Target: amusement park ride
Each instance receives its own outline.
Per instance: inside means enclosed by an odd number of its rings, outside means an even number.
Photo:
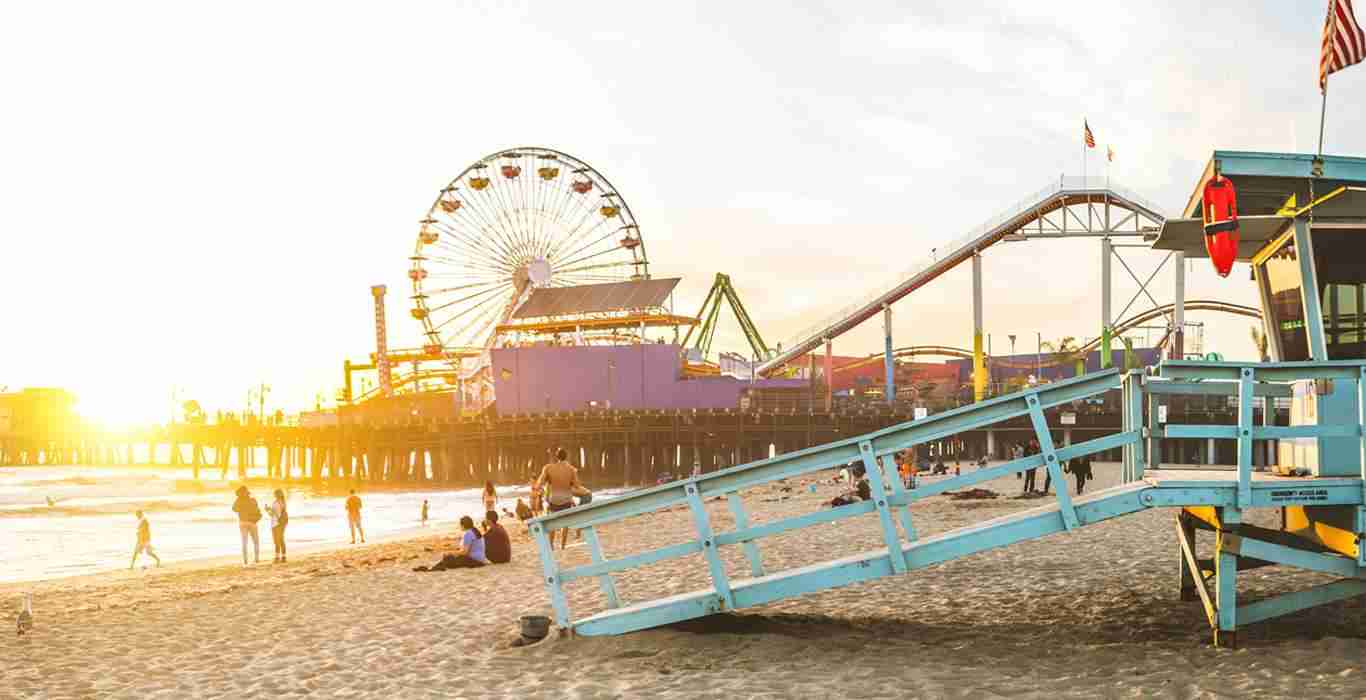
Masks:
[[[919,570],[968,555],[1158,508],[1174,508],[1180,599],[1200,602],[1218,646],[1236,646],[1238,628],[1366,593],[1366,254],[1366,158],[1215,151],[1184,212],[1188,218],[1164,219],[1149,238],[1154,249],[1192,258],[1209,257],[1221,275],[1236,262],[1251,263],[1273,361],[1237,363],[1170,360],[1143,370],[1107,369],[989,399],[875,432],[637,491],[538,518],[529,526],[539,548],[545,584],[558,626],[582,635],[621,634],[894,575],[937,575]],[[1066,460],[1121,448],[1123,485],[1074,498],[1061,487],[1054,503],[931,536],[917,535],[911,507],[922,499],[1042,466],[1060,484]],[[1037,453],[907,490],[891,464],[894,453],[1016,418],[1026,418],[1040,447]],[[874,498],[792,517],[750,519],[745,491],[855,462],[864,465]],[[956,252],[818,327],[760,368],[774,369],[883,310],[889,301],[964,260],[979,261],[979,249],[1015,232],[1038,211],[1027,207],[1000,225],[989,226]],[[763,538],[861,515],[874,515],[885,547],[846,556],[822,552],[823,561],[791,569],[763,556],[758,544]],[[634,517],[681,506],[696,526],[679,543],[609,559],[597,531]],[[670,559],[700,554],[706,566],[698,572],[710,585],[666,597],[627,601],[619,595],[613,575]],[[1117,389],[1121,390],[1122,426],[1118,432],[1075,444],[1056,444],[1046,412]],[[1331,575],[1335,580],[1306,589],[1243,601],[1238,588],[1238,571],[1267,566],[1291,567]],[[1158,464],[1164,439],[1234,440],[1237,463],[1223,470]],[[1177,425],[1164,422],[1170,396],[1225,396],[1239,407],[1234,425]],[[548,535],[561,528],[586,529],[591,562],[566,568],[557,557]],[[1132,208],[1131,216],[1153,211],[1115,193],[1067,187],[1065,182],[1039,201],[1100,198]],[[573,601],[596,609],[572,618],[567,583],[595,578],[600,595],[576,591]],[[1244,517],[1254,508],[1278,508],[1280,527],[1252,526]],[[1255,444],[1273,447],[1276,464],[1264,471],[1252,471]],[[724,531],[706,504],[723,497],[735,525]],[[1275,425],[1271,402],[1280,397],[1292,401],[1288,425]],[[739,545],[747,567],[728,566],[720,550]],[[1205,558],[1195,546],[1200,531],[1213,538],[1213,554]]]

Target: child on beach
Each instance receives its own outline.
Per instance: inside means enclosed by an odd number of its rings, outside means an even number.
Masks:
[[[486,481],[482,496],[483,503],[485,511],[496,510],[497,494],[494,486],[491,481]]]
[[[150,530],[150,524],[141,510],[135,512],[138,522],[136,536],[136,543],[129,569],[132,570],[135,566],[138,556],[141,552],[145,552],[155,560],[157,568],[161,565],[161,561],[156,553],[152,549],[150,541],[151,537]]]

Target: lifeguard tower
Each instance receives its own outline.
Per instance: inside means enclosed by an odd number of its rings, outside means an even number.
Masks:
[[[1366,471],[1366,408],[1366,158],[1215,151],[1184,210],[1187,218],[1166,220],[1152,246],[1202,258],[1206,252],[1199,203],[1205,181],[1219,173],[1236,184],[1241,229],[1238,259],[1252,264],[1273,362],[1166,361],[1146,371],[1105,370],[995,398],[883,430],[643,490],[532,520],[547,588],[558,625],[581,634],[619,634],[888,576],[905,574],[952,559],[1156,508],[1171,508],[1175,515],[1182,599],[1201,601],[1218,645],[1236,645],[1238,627],[1366,593]],[[1050,504],[924,538],[915,534],[914,503],[939,494],[1041,466],[1059,483],[1065,460],[1122,447],[1123,485],[1074,498],[1062,488]],[[907,491],[891,467],[893,452],[1022,416],[1028,416],[1040,453]],[[874,499],[753,525],[742,493],[749,488],[845,464],[860,459],[867,470]],[[886,547],[786,570],[772,570],[758,546],[763,537],[873,513]],[[682,542],[644,552],[609,559],[595,530],[628,518],[677,506],[688,509],[696,527]],[[621,601],[612,574],[664,560],[701,553],[712,585],[689,593],[642,601]],[[1053,408],[1118,388],[1123,392],[1121,431],[1077,444],[1057,444]],[[1336,575],[1331,583],[1248,602],[1238,600],[1237,571],[1266,566],[1288,566]],[[1153,458],[1161,440],[1172,438],[1234,440],[1237,465],[1223,470],[1159,468]],[[1234,425],[1174,425],[1160,422],[1159,404],[1168,396],[1228,396],[1238,402]],[[550,530],[583,527],[592,562],[571,568],[562,568],[548,540]],[[598,579],[600,609],[575,619],[570,613],[565,584],[585,577]],[[1280,528],[1259,527],[1243,522],[1246,511],[1257,508],[1280,509]],[[735,524],[728,532],[715,527],[705,503],[723,496]],[[718,550],[741,546],[748,570],[732,573]],[[1275,464],[1254,472],[1253,451],[1258,444],[1275,446]],[[1201,531],[1215,535],[1213,558],[1199,559],[1194,540]],[[1280,397],[1293,401],[1288,425],[1275,425],[1273,403]],[[1253,420],[1260,402],[1263,421]]]

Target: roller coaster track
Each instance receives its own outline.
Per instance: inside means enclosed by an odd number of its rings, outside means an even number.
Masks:
[[[973,354],[971,349],[937,345],[920,345],[893,349],[893,356],[897,358],[928,357],[948,357],[971,360]],[[1212,300],[1187,300],[1184,306],[1186,311],[1207,311],[1260,319],[1262,314],[1258,308]],[[1133,315],[1115,325],[1114,334],[1118,336],[1152,320],[1171,314],[1174,304],[1166,304]],[[987,358],[988,363],[997,368],[1022,369],[1033,369],[1037,367],[1050,367],[1074,361],[1069,358],[1056,358],[1051,353],[1041,362],[1010,362],[1004,359]],[[884,355],[879,353],[833,368],[836,373],[859,368],[884,360]],[[1098,348],[1102,339],[1097,337],[1079,348],[1077,354],[1088,353]]]
[[[918,264],[871,290],[857,301],[797,334],[780,352],[757,367],[759,374],[767,375],[878,314],[885,307],[948,272],[994,244],[1010,237],[1026,239],[1032,236],[1048,238],[1090,235],[1137,235],[1156,230],[1165,219],[1156,206],[1139,196],[1103,178],[1063,177],[1023,200],[954,241],[940,246]],[[1118,209],[1122,215],[1111,218],[1111,209]],[[1083,207],[1084,214],[1078,214],[1075,207]]]

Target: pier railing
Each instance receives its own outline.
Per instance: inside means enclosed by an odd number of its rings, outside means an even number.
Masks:
[[[731,583],[718,549],[725,546],[742,545],[753,578],[767,575],[757,542],[765,537],[865,514],[877,513],[893,571],[901,573],[907,570],[898,523],[909,542],[917,539],[909,505],[931,496],[1030,469],[1046,468],[1054,481],[1063,484],[1062,464],[1069,459],[1142,443],[1140,423],[1130,429],[1073,445],[1055,445],[1043,411],[1120,387],[1123,374],[1111,369],[1026,390],[856,437],[638,491],[531,520],[530,529],[539,547],[545,582],[558,625],[575,628],[582,622],[571,619],[564,585],[577,579],[597,578],[609,610],[622,606],[611,574],[671,559],[697,554],[704,554],[716,597],[714,612],[736,607]],[[1021,416],[1029,416],[1040,448],[1038,453],[909,490],[905,489],[889,457],[898,451]],[[752,526],[740,492],[746,489],[858,461],[864,464],[873,499]],[[672,545],[614,559],[606,558],[596,527],[680,505],[688,507],[696,536]],[[549,534],[561,528],[583,529],[592,563],[564,569],[555,557]],[[712,524],[704,502],[724,496],[737,528],[723,533]],[[1067,488],[1059,488],[1055,497],[1066,528],[1076,527],[1078,522]],[[631,629],[650,625],[637,618]],[[627,631],[609,626],[594,631]],[[878,463],[886,455],[885,466]]]

